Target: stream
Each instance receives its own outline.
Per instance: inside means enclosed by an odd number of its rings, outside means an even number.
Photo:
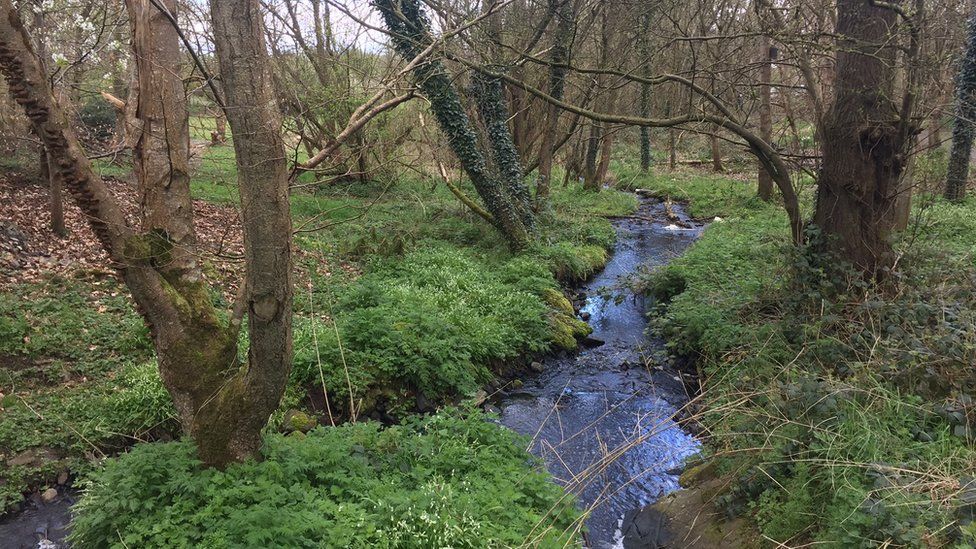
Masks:
[[[684,459],[698,451],[698,442],[670,419],[687,398],[681,377],[659,355],[664,342],[646,337],[645,299],[625,289],[629,277],[664,264],[684,250],[701,234],[702,225],[690,221],[679,205],[671,206],[685,228],[669,222],[663,202],[643,197],[636,215],[613,221],[619,235],[607,267],[579,289],[587,296],[581,314],[594,329],[585,349],[572,356],[552,356],[541,362],[541,373],[525,380],[521,388],[502,394],[493,404],[499,408],[502,424],[533,439],[529,450],[542,458],[555,478],[577,497],[580,505],[589,510],[587,541],[591,547],[654,547],[634,518],[642,508],[677,488],[677,471]],[[36,496],[27,501],[23,512],[0,519],[0,548],[59,548],[66,532],[75,492],[67,492],[48,504]]]
[[[669,222],[664,203],[644,197],[635,216],[614,221],[618,236],[612,256],[605,269],[579,289],[587,296],[580,313],[594,329],[587,348],[575,355],[548,358],[541,363],[541,374],[525,380],[522,388],[503,394],[496,402],[503,425],[532,438],[530,451],[541,457],[554,477],[578,498],[579,505],[589,510],[586,536],[590,547],[653,547],[653,532],[643,532],[633,519],[642,508],[678,488],[677,477],[683,459],[697,452],[700,444],[671,419],[687,397],[680,375],[661,358],[664,342],[646,337],[645,298],[627,290],[627,280],[640,272],[665,264],[689,246],[701,233],[703,226],[690,221],[678,204],[671,207],[685,228]]]

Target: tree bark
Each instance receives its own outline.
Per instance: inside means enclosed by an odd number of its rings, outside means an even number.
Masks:
[[[62,184],[57,174],[57,170],[51,169],[48,155],[42,144],[40,148],[39,161],[39,172],[41,180],[47,183],[50,195],[49,200],[50,227],[53,233],[62,237],[67,236],[63,210]],[[33,24],[37,47],[37,55],[40,61],[43,74],[47,78],[50,59],[44,37],[41,33],[45,27],[45,20],[43,8],[39,6],[35,9]]]
[[[646,7],[641,15],[640,28],[637,42],[640,58],[641,76],[648,80],[651,76],[650,49],[649,39],[651,16],[650,8]],[[648,173],[652,162],[650,128],[642,125],[639,130],[640,150],[640,168],[642,173]],[[639,116],[646,118],[650,118],[651,85],[647,81],[640,83]]]
[[[230,380],[222,398],[208,406],[199,426],[230,423],[220,432],[207,432],[208,446],[215,450],[204,459],[219,462],[239,459],[255,454],[260,446],[260,431],[280,402],[292,364],[292,276],[291,243],[292,228],[288,188],[287,158],[281,132],[281,120],[274,93],[261,10],[257,0],[211,0],[211,11],[215,42],[227,108],[227,117],[233,135],[244,229],[245,258],[248,268],[245,282],[247,315],[250,338],[247,367]]]
[[[950,200],[960,200],[965,197],[974,137],[976,137],[976,12],[969,19],[966,48],[960,62],[956,80],[955,118],[953,123],[952,144],[946,179],[945,197]]]
[[[718,136],[714,132],[710,134],[710,144],[712,167],[714,172],[723,172],[725,171],[722,160],[722,156]]]
[[[591,121],[584,157],[584,182],[583,187],[589,190],[598,191],[600,182],[598,180],[598,159],[603,133],[602,122],[596,121]]]
[[[883,270],[892,264],[894,257],[889,238],[895,215],[895,204],[906,156],[905,141],[900,137],[898,111],[892,99],[894,51],[889,35],[896,22],[896,13],[890,9],[874,6],[867,0],[838,0],[837,33],[838,37],[834,103],[826,115],[823,130],[823,162],[818,184],[815,223],[823,233],[823,246],[839,258],[850,263],[870,277],[881,276]]]
[[[67,231],[64,218],[63,207],[62,185],[56,169],[51,166],[51,162],[46,151],[42,145],[40,148],[39,161],[40,179],[48,183],[50,198],[50,205],[49,209],[50,217],[50,227],[53,233],[61,237],[67,236]]]

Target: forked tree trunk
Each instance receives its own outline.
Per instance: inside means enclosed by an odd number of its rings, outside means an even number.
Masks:
[[[436,59],[427,59],[413,68],[413,78],[430,102],[432,110],[452,149],[492,218],[494,226],[500,230],[514,249],[526,246],[532,237],[531,210],[524,183],[516,184],[511,176],[512,166],[503,167],[509,173],[504,182],[489,170],[487,159],[479,147],[476,133],[450,77],[442,62]],[[411,60],[431,44],[430,24],[422,10],[419,0],[377,0],[374,4],[380,12],[388,29],[392,32],[395,49],[404,59]],[[507,144],[493,139],[493,154],[505,156]],[[500,131],[494,112],[498,108],[496,104],[489,107],[494,111],[489,115],[489,123],[496,131]],[[499,85],[496,80],[489,91],[492,97],[497,97]]]
[[[269,207],[270,198],[285,197],[284,179],[271,179],[266,166],[284,165],[283,147],[276,151],[265,142],[258,146],[264,156],[251,156],[249,162],[238,167],[242,174],[258,165],[257,184],[242,187],[248,275],[246,283],[251,345],[247,367],[237,363],[237,324],[220,320],[191,249],[194,241],[189,190],[178,167],[185,145],[186,117],[178,71],[171,66],[181,58],[172,28],[147,1],[130,1],[136,64],[146,65],[136,84],[142,93],[134,97],[133,128],[140,141],[136,148],[142,181],[144,232],[137,232],[127,224],[118,204],[88,161],[52,92],[17,12],[8,0],[0,0],[0,68],[14,97],[23,108],[47,150],[51,160],[132,295],[151,332],[163,381],[170,393],[185,429],[193,436],[203,462],[216,467],[257,455],[261,431],[283,392],[290,361],[289,213]],[[256,9],[235,11],[247,21],[260,21]],[[273,109],[270,94],[247,102]],[[233,70],[224,70],[224,80],[234,82]],[[255,50],[238,49],[253,61]],[[159,158],[165,147],[175,158]],[[154,165],[162,173],[145,173]],[[157,184],[167,188],[147,188]]]
[[[895,11],[874,6],[867,0],[838,0],[837,33],[840,37],[837,52],[834,103],[826,115],[823,130],[823,162],[818,184],[815,223],[823,232],[825,248],[870,276],[878,276],[894,260],[889,236],[895,220],[896,202],[906,154],[906,142],[900,134],[898,112],[892,100],[894,50],[890,34],[896,23]]]

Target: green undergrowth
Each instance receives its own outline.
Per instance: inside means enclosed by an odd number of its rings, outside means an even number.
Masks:
[[[317,387],[323,379],[336,409],[348,414],[350,399],[356,408],[369,411],[379,406],[399,416],[413,408],[417,396],[436,404],[474,392],[496,375],[511,369],[507,364],[524,354],[544,352],[555,346],[575,348],[575,337],[589,333],[586,324],[575,319],[572,308],[559,310],[559,304],[569,305],[549,270],[540,262],[528,256],[518,256],[499,262],[487,260],[478,254],[451,247],[412,250],[401,257],[374,262],[365,274],[344,287],[332,288],[319,280],[308,309],[335,313],[327,320],[309,314],[300,318],[296,329],[294,382]],[[571,330],[568,339],[564,335],[565,325]]]
[[[922,196],[916,200],[915,224],[896,244],[901,257],[897,274],[880,286],[864,285],[835,261],[809,250],[789,247],[786,219],[781,210],[755,202],[750,184],[727,182],[716,187],[732,189],[722,201],[706,199],[699,179],[664,174],[642,180],[639,185],[689,200],[696,215],[721,216],[683,256],[650,277],[646,287],[658,300],[651,328],[668,339],[671,353],[695,358],[704,388],[698,420],[705,428],[707,445],[721,472],[734,480],[717,502],[731,516],[751,516],[770,546],[814,544],[826,547],[969,547],[976,542],[976,462],[973,395],[976,390],[976,301],[974,297],[976,202],[952,204]]]
[[[545,474],[541,464],[523,450],[525,442],[515,434],[487,420],[482,414],[447,410],[427,418],[414,418],[398,426],[382,429],[375,423],[348,424],[332,429],[319,428],[304,436],[268,435],[261,461],[232,465],[223,471],[201,468],[189,442],[140,444],[93,475],[85,496],[76,508],[71,539],[77,547],[349,547],[362,548],[473,547],[564,547],[572,543],[580,515],[573,502]]]
[[[576,187],[554,189],[553,207],[540,217],[538,239],[528,250],[511,252],[492,227],[463,207],[445,187],[417,179],[300,187],[292,194],[292,209],[301,249],[295,315],[294,370],[283,407],[273,418],[272,429],[278,426],[289,408],[304,408],[321,423],[329,423],[322,397],[323,381],[336,421],[359,417],[401,418],[420,408],[429,409],[465,398],[498,375],[508,374],[525,364],[526,357],[551,350],[572,349],[589,328],[577,319],[560,285],[587,277],[605,263],[616,233],[605,215],[625,215],[637,207],[633,195],[617,192],[585,193]],[[82,277],[70,280],[55,278],[4,290],[0,299],[0,510],[19,502],[24,491],[45,488],[64,470],[83,474],[104,455],[113,454],[139,440],[167,439],[179,434],[170,403],[157,378],[147,329],[133,308],[124,287],[109,278]],[[233,182],[233,148],[228,144],[205,149],[205,156],[191,183],[195,198],[232,205],[238,200]]]

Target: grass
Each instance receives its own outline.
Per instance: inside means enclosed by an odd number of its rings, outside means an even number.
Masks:
[[[829,547],[896,546],[970,546],[976,539],[971,520],[972,477],[976,474],[972,395],[976,390],[976,334],[972,331],[976,305],[969,290],[976,275],[972,232],[976,203],[951,204],[924,196],[915,201],[916,223],[895,246],[902,255],[899,275],[882,287],[865,286],[844,275],[832,259],[788,246],[786,218],[781,209],[755,201],[752,184],[677,171],[634,180],[637,186],[689,201],[693,215],[719,218],[689,250],[645,282],[659,302],[651,327],[666,338],[671,352],[695,359],[703,384],[698,419],[705,429],[708,452],[731,482],[716,501],[728,514],[751,517],[766,543],[794,546],[810,542]]]

